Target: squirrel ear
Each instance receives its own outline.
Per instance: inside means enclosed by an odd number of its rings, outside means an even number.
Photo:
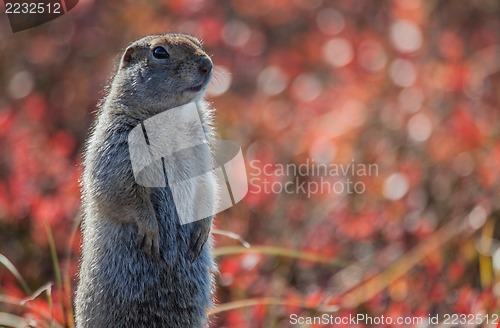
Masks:
[[[123,67],[127,66],[136,59],[137,55],[136,48],[133,46],[129,46],[126,50],[122,58],[121,65]]]

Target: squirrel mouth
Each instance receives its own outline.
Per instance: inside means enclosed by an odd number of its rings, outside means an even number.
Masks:
[[[203,87],[204,83],[202,82],[201,82],[200,83],[193,86],[187,89],[187,91],[194,92],[199,92]]]

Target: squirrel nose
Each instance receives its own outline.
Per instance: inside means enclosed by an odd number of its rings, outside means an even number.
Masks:
[[[212,62],[209,57],[202,57],[199,61],[199,72],[205,75],[209,74],[211,71],[213,66]]]

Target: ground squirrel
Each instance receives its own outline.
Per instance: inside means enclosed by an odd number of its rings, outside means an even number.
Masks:
[[[207,140],[213,140],[210,110],[202,98],[211,76],[212,62],[196,38],[182,34],[150,35],[132,43],[124,52],[107,94],[100,105],[99,113],[87,144],[84,156],[84,171],[82,181],[84,218],[82,226],[83,240],[79,279],[76,295],[76,328],[124,328],[161,327],[172,328],[205,327],[207,323],[207,310],[211,305],[213,261],[211,251],[210,227],[212,217],[181,226],[179,221],[169,188],[147,188],[135,183],[127,143],[128,132],[144,120],[169,109],[195,101],[202,105],[198,107]]]

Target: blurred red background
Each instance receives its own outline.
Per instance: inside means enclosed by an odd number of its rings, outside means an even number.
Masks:
[[[236,1],[194,0],[170,1],[103,1],[81,0],[77,7],[57,20],[13,35],[4,14],[0,20],[0,251],[23,276],[32,291],[58,278],[51,258],[49,230],[53,234],[59,267],[70,275],[74,289],[79,255],[79,235],[72,239],[75,223],[79,220],[81,159],[82,148],[100,98],[122,50],[130,42],[149,33],[182,32],[200,37],[217,67],[208,97],[216,109],[216,124],[222,137],[241,143],[249,177],[283,183],[294,176],[258,176],[255,166],[311,163],[376,164],[378,175],[350,177],[366,186],[363,193],[320,193],[312,194],[259,191],[259,183],[250,184],[249,194],[241,203],[217,216],[216,228],[238,234],[254,247],[246,252],[236,240],[217,234],[215,248],[221,274],[217,277],[217,308],[212,318],[212,327],[291,327],[289,315],[311,316],[334,310],[334,316],[362,313],[374,316],[406,317],[451,314],[497,313],[500,290],[500,237],[498,194],[500,158],[500,3],[496,1],[381,1],[273,0]],[[29,308],[12,304],[27,296],[10,270],[0,267],[0,311],[37,320],[42,328],[46,323],[40,314],[52,311],[61,326],[72,326],[65,316],[69,302],[55,289],[50,302],[41,295]],[[314,177],[300,176],[299,181],[314,182]]]

